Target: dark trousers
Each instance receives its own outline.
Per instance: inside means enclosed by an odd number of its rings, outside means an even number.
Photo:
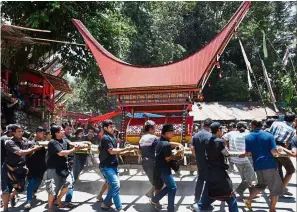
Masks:
[[[198,176],[195,189],[195,202],[198,202],[200,200],[204,185],[204,183],[206,179],[206,171],[198,169]]]
[[[201,199],[198,204],[198,208],[201,210],[207,210],[207,208],[211,206],[211,204],[216,200],[211,198],[210,198],[208,194],[208,184],[206,181],[205,186],[202,195]],[[233,195],[227,200],[226,201],[227,205],[228,203],[229,212],[239,212],[237,202],[235,196]]]

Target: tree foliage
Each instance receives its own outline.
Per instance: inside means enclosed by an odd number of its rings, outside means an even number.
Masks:
[[[95,38],[110,52],[121,59],[133,64],[151,66],[176,61],[195,52],[207,44],[224,26],[239,6],[241,2],[186,2],[181,1],[177,2],[2,2],[3,18],[11,20],[12,24],[51,30],[46,38],[84,43],[81,36],[71,22],[72,18],[80,19],[86,26]],[[284,70],[281,60],[289,46],[292,63],[296,66],[296,2],[259,2],[252,2],[252,6],[240,26],[238,31],[255,74],[255,78],[251,77],[255,88],[248,90],[247,82],[247,72],[238,41],[232,38],[221,58],[221,70],[214,69],[209,81],[210,86],[206,86],[204,92],[206,101],[260,101],[260,96],[255,84],[255,80],[259,84],[264,100],[269,103],[269,96],[264,79],[260,58],[264,60],[278,104],[287,109],[295,109],[297,104],[296,89],[296,74],[289,62]],[[77,76],[74,85],[74,95],[69,98],[68,103],[69,109],[75,110],[97,112],[105,112],[114,108],[114,100],[106,101],[106,95],[107,89],[102,76],[98,74],[99,68],[90,52],[83,47],[53,44],[49,46],[33,46],[34,56],[29,60],[24,60],[26,53],[14,59],[23,63],[11,64],[10,70],[18,70],[32,64],[43,65],[42,55],[49,51],[61,55],[66,70],[72,75]],[[262,29],[267,36],[268,58],[263,58],[262,41]],[[222,71],[223,78],[218,78],[219,71]],[[40,33],[32,33],[31,36],[41,36]]]

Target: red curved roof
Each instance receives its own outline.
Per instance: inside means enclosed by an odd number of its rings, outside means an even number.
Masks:
[[[227,24],[215,38],[204,47],[195,53],[177,62],[153,67],[141,67],[132,65],[122,61],[111,54],[99,44],[82,23],[80,20],[73,20],[73,22],[83,37],[87,45],[92,52],[99,66],[105,80],[108,88],[112,90],[123,90],[135,88],[140,90],[156,88],[181,87],[194,87],[201,86],[202,81],[207,79],[216,62],[217,55],[221,55],[224,49],[249,8],[252,2],[243,2],[236,12]]]

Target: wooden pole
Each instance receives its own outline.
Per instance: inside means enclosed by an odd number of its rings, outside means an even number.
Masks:
[[[44,32],[49,33],[52,31],[47,30],[43,30],[31,28],[23,27],[12,25],[3,24],[6,26],[22,30],[25,30],[39,32]]]
[[[31,40],[43,41],[50,42],[60,43],[68,45],[72,45],[85,46],[85,44],[81,44],[73,42],[61,41],[48,39],[38,38],[34,38],[30,37]]]

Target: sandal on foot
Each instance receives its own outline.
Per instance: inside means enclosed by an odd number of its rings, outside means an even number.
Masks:
[[[252,210],[252,208],[251,201],[247,200],[244,200],[244,203],[246,207],[250,210]]]
[[[109,210],[110,208],[111,207],[107,206],[102,202],[100,208],[101,206],[101,209],[105,210]]]

